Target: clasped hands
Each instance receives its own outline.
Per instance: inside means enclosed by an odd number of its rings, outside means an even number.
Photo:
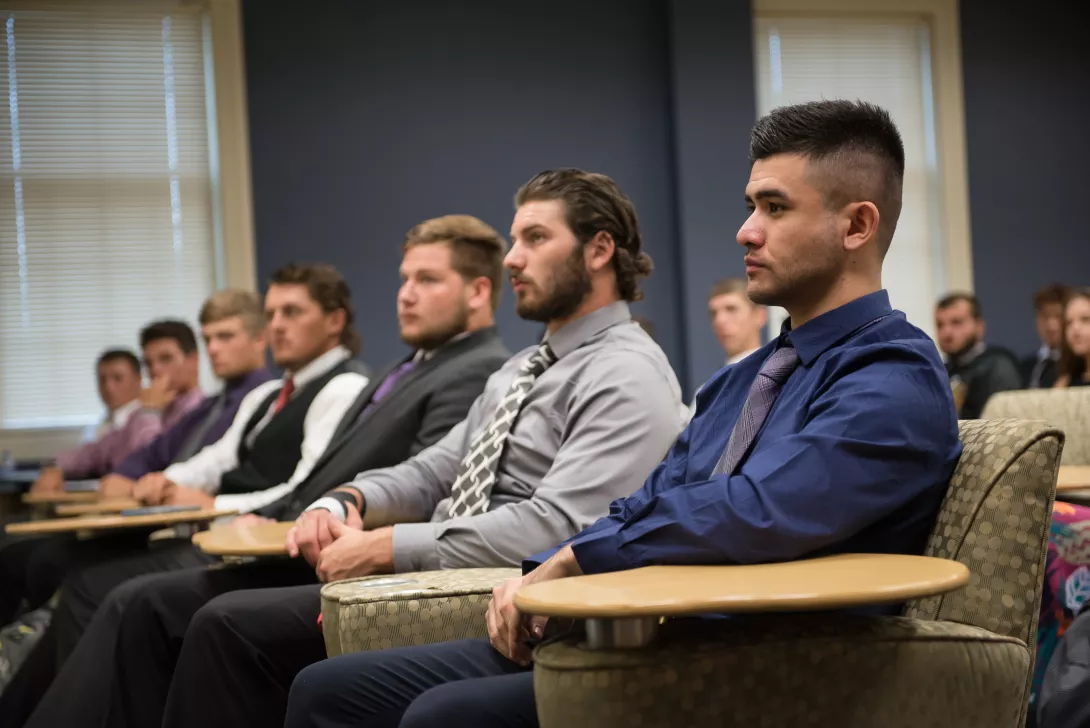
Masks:
[[[357,509],[349,503],[346,522],[342,523],[329,510],[319,509],[304,512],[289,531],[285,541],[288,554],[293,558],[301,556],[315,569],[318,579],[324,583],[350,578],[393,572],[393,528],[387,527],[364,531],[362,521]]]

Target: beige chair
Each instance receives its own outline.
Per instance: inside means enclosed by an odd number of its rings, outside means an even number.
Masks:
[[[997,393],[989,399],[982,413],[982,419],[1005,419],[1009,418],[1044,421],[1062,430],[1066,436],[1061,465],[1067,466],[1090,466],[1090,387],[1075,387],[1077,388],[1011,391]]]
[[[343,580],[326,585],[321,589],[323,633],[329,657],[360,651],[412,646],[453,640],[486,636],[485,612],[494,587],[522,572],[516,568],[483,568],[411,573]]]
[[[647,646],[624,649],[597,649],[575,636],[544,644],[535,651],[535,695],[542,728],[626,726],[649,728],[672,726],[707,727],[806,726],[816,728],[919,728],[926,725],[965,728],[1021,728],[1025,718],[1051,509],[1064,434],[1041,423],[1006,420],[960,422],[964,452],[950,484],[925,554],[960,561],[971,573],[969,584],[956,592],[909,601],[898,618],[819,614],[761,615],[718,620],[680,619],[664,623]],[[615,644],[624,644],[623,622],[604,625],[594,621],[598,635],[612,635]],[[664,593],[665,580],[647,586],[650,593]],[[629,634],[633,644],[641,635]],[[670,572],[666,567],[648,573]]]

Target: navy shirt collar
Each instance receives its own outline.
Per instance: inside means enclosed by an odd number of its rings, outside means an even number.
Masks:
[[[796,349],[802,366],[808,366],[824,352],[863,326],[892,313],[892,309],[887,291],[883,289],[866,295],[816,317],[793,331],[790,326],[790,319],[784,320],[781,332],[781,338],[785,336]]]

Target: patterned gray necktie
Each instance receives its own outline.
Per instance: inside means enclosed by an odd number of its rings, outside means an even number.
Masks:
[[[507,439],[523,403],[537,378],[558,359],[547,343],[543,343],[522,365],[488,425],[482,429],[474,439],[461,465],[461,470],[452,487],[449,510],[450,518],[483,514],[488,508],[491,492],[497,478],[497,467]]]
[[[769,357],[762,366],[750,388],[739,417],[732,431],[726,448],[712,474],[732,474],[752,446],[780,391],[783,384],[797,367],[799,362],[798,354],[793,346],[786,339],[784,344]]]

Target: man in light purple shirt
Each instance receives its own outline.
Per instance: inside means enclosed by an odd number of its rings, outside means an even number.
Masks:
[[[198,386],[199,366],[197,342],[193,331],[185,322],[167,320],[154,322],[141,331],[141,345],[151,384],[138,394],[136,410],[129,413],[125,422],[95,441],[59,455],[54,466],[45,468],[31,492],[54,492],[63,489],[64,480],[98,478],[108,474],[128,456],[168,429],[201,403],[203,395]]]

